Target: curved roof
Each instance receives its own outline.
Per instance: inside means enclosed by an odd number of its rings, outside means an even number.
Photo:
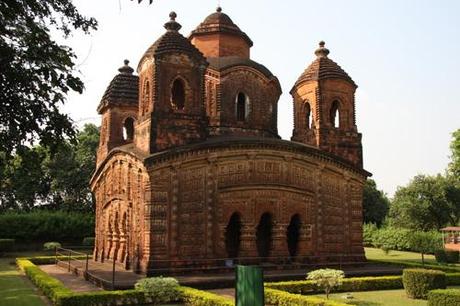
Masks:
[[[164,26],[167,32],[163,35],[153,44],[148,48],[140,60],[139,64],[143,62],[145,58],[154,57],[161,54],[173,52],[189,53],[192,57],[201,58],[204,60],[203,54],[186,38],[178,32],[182,26],[174,20],[177,16],[174,12],[170,12],[170,20]]]
[[[124,66],[118,69],[120,73],[113,78],[106,90],[97,109],[100,114],[103,108],[109,105],[138,105],[138,87],[139,79],[137,75],[133,75],[134,69],[129,66],[129,60],[124,60]]]
[[[302,82],[315,80],[315,81],[334,78],[342,79],[347,81],[351,83],[357,87],[357,86],[350,76],[335,62],[327,57],[329,53],[328,49],[324,47],[325,43],[322,41],[319,48],[315,51],[315,55],[317,55],[317,59],[311,63],[298,79],[295,84],[296,86]]]
[[[225,57],[208,57],[207,60],[210,65],[208,67],[218,71],[222,71],[229,68],[237,66],[247,66],[255,69],[259,71],[263,74],[268,78],[274,77],[270,70],[263,65],[256,62],[250,59],[234,56],[229,56]]]
[[[231,34],[242,37],[248,44],[251,48],[254,44],[247,34],[240,30],[240,29],[231,19],[228,15],[222,12],[222,8],[218,7],[215,12],[210,15],[190,34],[189,39],[191,39],[195,36],[212,34],[219,33],[226,33]]]

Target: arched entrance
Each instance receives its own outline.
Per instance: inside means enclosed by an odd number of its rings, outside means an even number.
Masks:
[[[228,258],[234,258],[238,257],[240,245],[241,227],[241,219],[239,213],[233,213],[227,225],[225,232],[225,245]]]
[[[256,232],[256,240],[258,255],[260,257],[269,257],[272,244],[273,218],[270,213],[265,213],[261,216]]]
[[[298,246],[300,231],[301,222],[299,214],[294,214],[291,218],[289,225],[287,228],[287,233],[286,231],[288,248],[290,256],[293,257],[297,256],[298,252]]]

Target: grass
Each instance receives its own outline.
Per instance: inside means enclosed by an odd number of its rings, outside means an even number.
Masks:
[[[340,302],[344,302],[351,305],[364,306],[378,306],[382,305],[387,306],[427,306],[427,300],[419,300],[411,299],[406,296],[405,291],[401,289],[401,290],[368,291],[364,292],[355,292],[351,293],[354,299],[345,299],[344,297],[348,293],[335,293],[330,295],[330,299]],[[325,298],[324,294],[320,295],[315,295],[319,297]]]
[[[365,248],[365,254],[367,259],[372,260],[398,261],[413,262],[422,263],[421,257],[420,253],[401,251],[390,251],[387,255],[383,250],[375,248]],[[436,264],[435,256],[431,255],[425,255],[425,263],[432,264]]]
[[[0,258],[0,306],[46,306],[47,304],[41,298],[37,289],[19,272],[14,264],[14,258],[9,257],[5,258]]]

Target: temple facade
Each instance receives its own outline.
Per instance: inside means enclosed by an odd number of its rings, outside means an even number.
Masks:
[[[93,258],[98,261],[113,260],[126,268],[150,275],[158,268],[206,267],[223,265],[233,259],[255,263],[285,259],[302,261],[327,259],[335,255],[349,256],[349,260],[362,260],[364,256],[362,240],[362,195],[363,185],[369,173],[363,169],[361,138],[356,125],[354,96],[357,85],[343,69],[328,57],[329,52],[322,41],[315,52],[316,58],[301,75],[291,90],[294,106],[294,127],[291,141],[280,139],[277,129],[277,105],[281,92],[280,82],[267,68],[251,59],[249,52],[254,42],[219,8],[186,37],[180,34],[181,27],[173,12],[165,25],[166,33],[149,47],[138,63],[136,75],[127,60],[108,87],[97,109],[102,116],[100,144],[97,155],[97,169],[91,181],[91,187],[96,199],[96,243]]]

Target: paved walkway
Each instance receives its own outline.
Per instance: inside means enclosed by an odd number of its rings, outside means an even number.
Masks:
[[[69,272],[63,268],[52,264],[54,265],[40,265],[39,268],[53,277],[61,281],[66,287],[75,292],[79,292],[96,291],[102,290],[93,284],[76,275]]]

